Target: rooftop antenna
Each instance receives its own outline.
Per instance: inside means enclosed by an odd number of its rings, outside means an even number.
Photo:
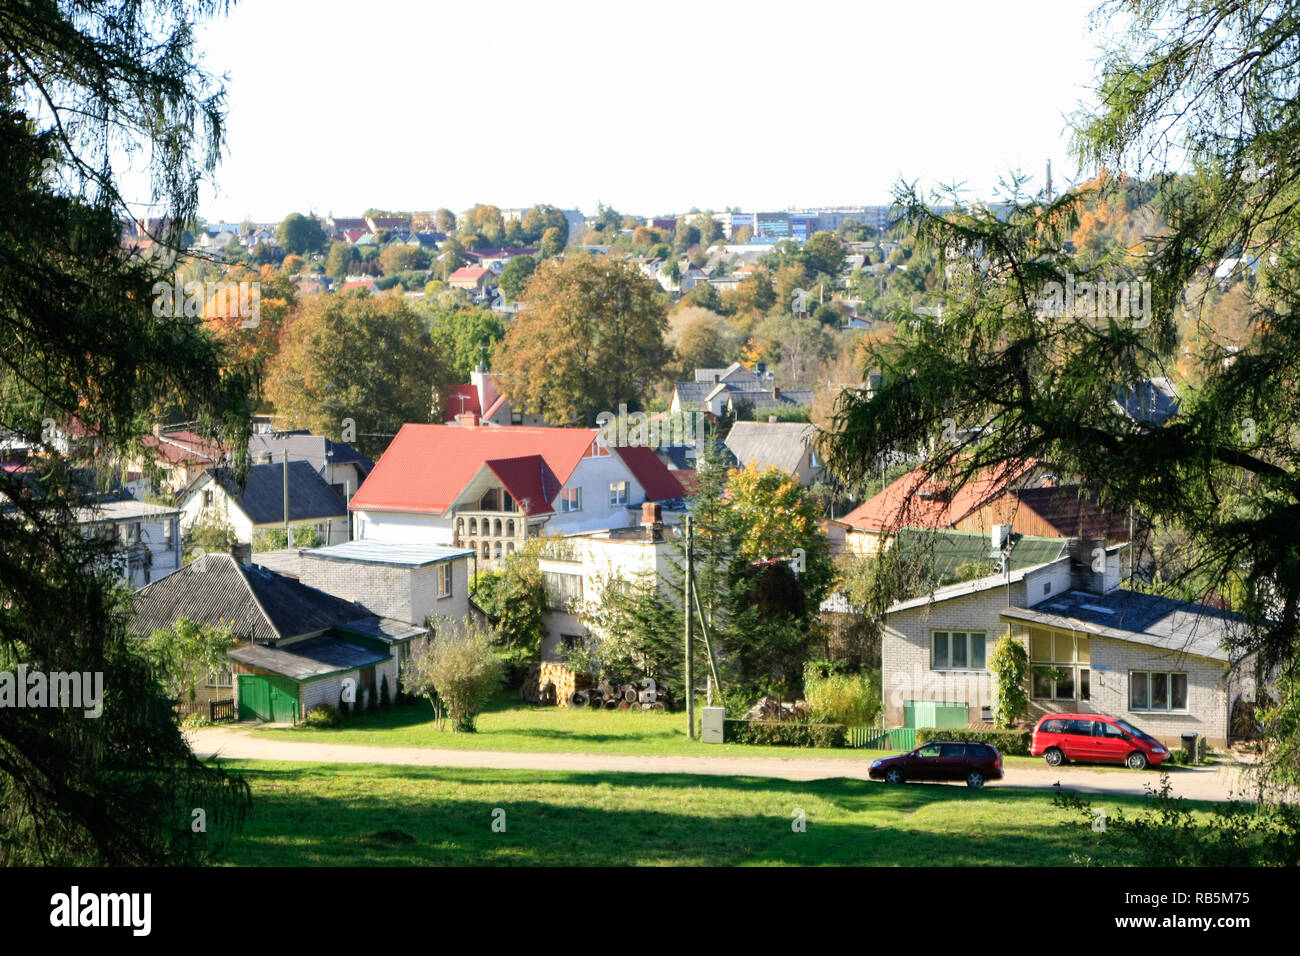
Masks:
[[[1051,161],[1049,157],[1046,162],[1046,198],[1048,203],[1052,202],[1053,198],[1053,189],[1052,180]]]

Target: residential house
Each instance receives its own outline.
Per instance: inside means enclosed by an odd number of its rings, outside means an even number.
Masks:
[[[76,510],[76,519],[83,536],[116,541],[119,546],[112,562],[114,573],[120,582],[134,588],[141,587],[182,567],[182,551],[180,527],[181,512],[177,509],[133,500],[98,501]]]
[[[208,675],[200,699],[234,699],[239,720],[299,722],[317,703],[338,706],[346,679],[351,680],[359,696],[378,691],[386,680],[390,695],[396,693],[398,661],[409,655],[410,644],[424,640],[426,629],[372,614],[362,607],[230,555],[210,553],[136,593],[131,630],[142,637],[173,626],[180,617],[209,626],[229,626],[239,645],[228,653],[230,667]]]
[[[286,453],[290,461],[307,461],[331,488],[347,499],[357,490],[373,468],[375,464],[346,443],[333,441],[325,436],[314,435],[305,430],[292,430],[282,432],[256,433],[249,437],[249,457],[252,462],[261,464],[283,461]]]
[[[805,488],[811,487],[824,473],[824,464],[815,450],[816,430],[812,424],[803,423],[756,422],[735,422],[724,441],[742,467],[753,465],[761,471],[773,466],[789,475]]]
[[[989,718],[997,688],[988,664],[996,640],[1008,633],[1027,648],[1033,670],[1029,683],[1031,719],[1048,712],[1099,713],[1122,717],[1171,746],[1178,746],[1181,733],[1196,732],[1218,747],[1229,742],[1231,704],[1248,688],[1235,657],[1225,648],[1242,622],[1239,616],[1207,606],[1121,589],[1119,546],[1106,547],[1103,540],[1071,539],[1068,554],[1053,561],[955,584],[893,605],[886,614],[881,646],[885,718],[889,726],[966,727],[968,722]]]
[[[477,296],[486,295],[489,288],[494,287],[496,280],[496,274],[489,268],[477,266],[462,266],[451,273],[448,277],[447,283],[449,287],[469,292]]]
[[[206,469],[180,496],[179,503],[183,514],[182,523],[186,531],[192,530],[198,521],[213,520],[229,524],[238,542],[253,543],[260,532],[284,529],[285,525],[285,467],[282,461],[250,465],[244,489],[239,488],[230,469],[223,466]],[[328,545],[348,540],[349,529],[347,505],[342,494],[323,479],[311,462],[290,460],[288,468],[289,527],[312,529],[319,540]]]
[[[351,502],[357,539],[472,547],[479,552],[481,567],[514,551],[530,538],[624,528],[634,523],[644,501],[678,501],[684,494],[681,485],[649,448],[610,446],[598,429],[481,426],[466,420],[462,425],[405,424]]]
[[[499,375],[486,370],[481,364],[471,374],[471,383],[453,386],[445,404],[444,421],[448,423],[460,421],[462,416],[472,416],[463,420],[473,424],[492,425],[523,425],[543,428],[547,424],[541,415],[523,412],[515,408],[500,390]]]
[[[386,230],[395,238],[405,240],[411,234],[411,225],[410,218],[405,216],[369,216],[364,219],[371,232],[376,233]]]
[[[536,256],[539,250],[535,247],[509,247],[488,249],[466,250],[464,255],[471,265],[489,269],[498,277],[506,265],[511,259],[521,256]]]

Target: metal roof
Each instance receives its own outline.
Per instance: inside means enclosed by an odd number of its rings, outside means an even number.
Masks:
[[[391,658],[388,653],[348,642],[342,638],[330,635],[321,635],[276,648],[252,646],[233,649],[227,652],[228,659],[300,681],[306,681],[383,662]]]
[[[1185,653],[1227,662],[1233,660],[1224,646],[1224,641],[1246,624],[1240,615],[1204,605],[1118,588],[1104,595],[1072,590],[1038,604],[1033,609],[1010,607],[1001,612],[1001,617],[1055,628],[1073,630],[1154,647],[1174,654]]]
[[[801,423],[735,422],[727,436],[726,445],[744,467],[753,464],[761,470],[774,466],[787,474],[793,474],[799,466],[815,436],[815,428],[812,424]]]
[[[429,630],[396,619],[368,617],[339,626],[336,630],[353,633],[378,640],[388,644],[399,644],[427,634]]]
[[[312,557],[343,561],[397,565],[407,567],[418,567],[459,558],[468,558],[474,554],[473,549],[462,548],[431,544],[403,543],[364,539],[360,539],[318,548],[304,549],[302,553]]]

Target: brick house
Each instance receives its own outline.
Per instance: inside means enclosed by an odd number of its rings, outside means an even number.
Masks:
[[[1094,712],[1123,717],[1175,748],[1182,732],[1196,732],[1218,747],[1228,743],[1231,704],[1248,688],[1239,663],[1225,648],[1226,639],[1243,624],[1238,616],[1210,607],[1131,591],[1120,587],[1120,546],[1107,547],[1101,539],[1085,542],[1075,539],[1068,554],[1054,561],[936,589],[933,593],[894,604],[887,613],[882,638],[882,679],[887,726],[965,726],[967,722],[989,718],[997,688],[987,663],[997,639],[1008,632],[1026,646],[1033,669],[1029,686],[1031,720],[1047,712]],[[1089,555],[1103,555],[1105,571],[1094,573]]]

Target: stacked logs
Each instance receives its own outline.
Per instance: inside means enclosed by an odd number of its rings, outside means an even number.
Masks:
[[[525,675],[520,691],[521,699],[535,704],[597,709],[640,710],[665,710],[671,703],[665,690],[657,688],[653,680],[644,680],[640,686],[630,683],[615,685],[608,679],[596,684],[591,674],[574,670],[562,664],[546,662],[531,667]]]

